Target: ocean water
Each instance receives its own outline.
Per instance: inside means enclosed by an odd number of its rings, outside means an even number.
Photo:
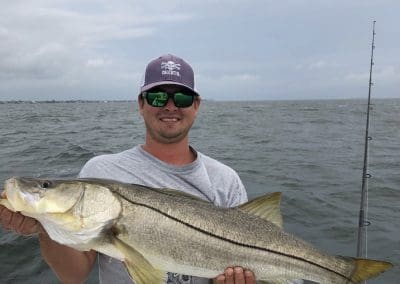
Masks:
[[[191,143],[197,150],[209,155],[233,167],[240,175],[247,189],[250,198],[269,192],[278,191],[283,192],[282,209],[285,229],[332,254],[355,256],[363,158],[366,105],[364,100],[323,100],[315,101],[218,102],[204,100],[197,120],[191,132]],[[40,103],[0,104],[0,183],[12,176],[57,177],[67,178],[75,177],[86,161],[96,155],[121,151],[144,142],[144,127],[135,102],[76,102],[72,103]],[[369,182],[369,219],[372,223],[368,230],[368,257],[389,261],[395,264],[396,268],[367,283],[400,283],[400,100],[375,100],[371,113],[370,173],[374,176]],[[41,258],[36,237],[21,237],[0,228],[0,283],[57,283],[56,278]],[[88,282],[96,283],[95,271]]]

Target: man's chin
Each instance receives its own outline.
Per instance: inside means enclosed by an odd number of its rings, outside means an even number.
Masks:
[[[152,138],[157,141],[164,144],[173,144],[178,143],[185,139],[187,135],[187,132],[186,134],[181,132],[177,133],[166,132],[162,132],[157,134],[153,133]]]
[[[175,144],[181,142],[184,138],[185,137],[177,136],[164,136],[160,139],[160,143],[161,142],[165,144]]]

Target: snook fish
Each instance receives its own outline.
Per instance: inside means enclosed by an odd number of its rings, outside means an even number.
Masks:
[[[6,182],[0,203],[11,210],[37,219],[54,241],[79,250],[95,250],[123,261],[131,277],[139,284],[165,283],[166,271],[208,278],[214,278],[230,266],[240,266],[252,270],[260,283],[287,283],[292,279],[304,279],[326,284],[357,283],[376,276],[393,266],[389,262],[327,255],[306,242],[282,230],[282,219],[279,209],[281,193],[276,193],[260,197],[236,208],[219,208],[194,196],[170,189],[159,189],[98,179],[52,180],[28,178],[10,178]]]

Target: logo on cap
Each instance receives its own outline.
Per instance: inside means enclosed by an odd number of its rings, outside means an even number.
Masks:
[[[180,76],[179,69],[180,71],[181,64],[173,62],[174,61],[168,61],[166,62],[161,62],[161,69],[162,75],[171,75]]]

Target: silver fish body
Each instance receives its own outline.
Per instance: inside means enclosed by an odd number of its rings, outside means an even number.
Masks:
[[[391,267],[390,263],[378,261],[327,255],[306,242],[282,230],[279,208],[280,193],[262,197],[236,208],[220,208],[198,198],[178,191],[167,189],[156,189],[138,185],[131,185],[112,181],[83,179],[60,181],[13,178],[5,182],[5,198],[0,202],[8,208],[39,220],[54,241],[82,250],[93,249],[124,261],[129,272],[137,283],[163,283],[165,279],[165,271],[208,278],[213,278],[230,266],[241,266],[254,272],[258,280],[275,283],[286,283],[293,279],[304,279],[322,283],[358,283],[375,276]]]

